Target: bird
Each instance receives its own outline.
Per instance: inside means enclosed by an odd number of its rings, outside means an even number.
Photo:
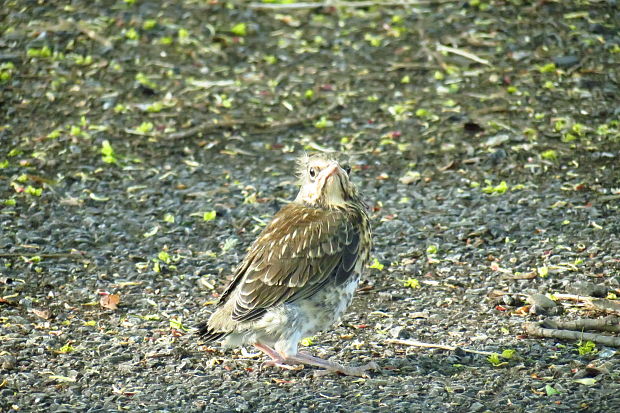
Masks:
[[[225,347],[252,345],[271,359],[262,364],[294,370],[302,369],[306,365],[321,368],[320,374],[338,373],[346,375],[368,377],[368,371],[378,368],[374,362],[361,366],[345,366],[331,360],[322,359],[298,350],[299,342],[337,323],[350,304],[371,251],[372,236],[367,207],[349,176],[351,169],[341,165],[334,157],[323,154],[303,155],[298,160],[299,191],[295,199],[281,208],[250,246],[246,256],[235,269],[231,282],[220,296],[215,310],[205,323],[198,324],[198,333],[207,342],[222,340]]]

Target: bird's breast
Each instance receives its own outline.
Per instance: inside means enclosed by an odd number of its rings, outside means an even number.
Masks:
[[[298,307],[299,316],[305,320],[304,324],[304,332],[301,336],[306,336],[314,334],[319,331],[327,328],[338,322],[351,303],[355,291],[359,282],[359,276],[356,275],[351,277],[348,281],[340,285],[332,284],[328,284],[313,296],[295,303]]]

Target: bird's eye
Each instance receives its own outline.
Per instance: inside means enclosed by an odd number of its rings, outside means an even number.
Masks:
[[[351,170],[351,169],[350,165],[345,165],[341,168],[347,173],[348,176],[350,174]]]
[[[315,178],[316,174],[316,169],[313,167],[312,166],[309,170],[309,174],[311,178]]]

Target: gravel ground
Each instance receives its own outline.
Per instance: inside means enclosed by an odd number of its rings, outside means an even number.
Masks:
[[[567,301],[526,303],[527,295],[564,293],[620,297],[620,172],[619,91],[620,21],[616,1],[564,2],[444,1],[402,6],[262,10],[235,2],[195,1],[137,2],[75,1],[63,8],[41,2],[9,1],[2,12],[0,74],[3,101],[0,143],[0,411],[175,411],[612,412],[620,410],[620,356],[617,349],[600,345],[588,352],[578,342],[526,336],[522,324],[547,318],[566,320],[605,315]],[[294,159],[305,150],[335,150],[353,166],[355,180],[372,209],[376,262],[340,326],[312,338],[309,352],[356,365],[376,361],[381,368],[368,379],[338,376],[316,377],[312,369],[285,371],[261,367],[262,355],[204,345],[190,329],[209,315],[233,268],[270,216],[295,195]],[[412,340],[458,347],[454,350],[407,346],[389,340]],[[464,350],[503,353],[497,360]]]

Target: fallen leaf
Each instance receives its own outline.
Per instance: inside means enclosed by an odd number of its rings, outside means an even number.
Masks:
[[[277,379],[279,378],[274,378],[272,379],[275,383],[280,384],[290,384],[295,383],[295,382],[291,380]]]
[[[44,319],[47,320],[50,318],[51,314],[52,313],[48,310],[41,310],[33,309],[32,312],[39,317]]]
[[[100,301],[100,305],[105,308],[112,310],[116,310],[118,305],[120,301],[120,295],[116,294],[108,294],[110,295],[105,295],[101,297]]]
[[[593,378],[581,378],[583,379],[578,379],[574,380],[574,382],[588,386],[591,386],[597,383],[597,380]]]

